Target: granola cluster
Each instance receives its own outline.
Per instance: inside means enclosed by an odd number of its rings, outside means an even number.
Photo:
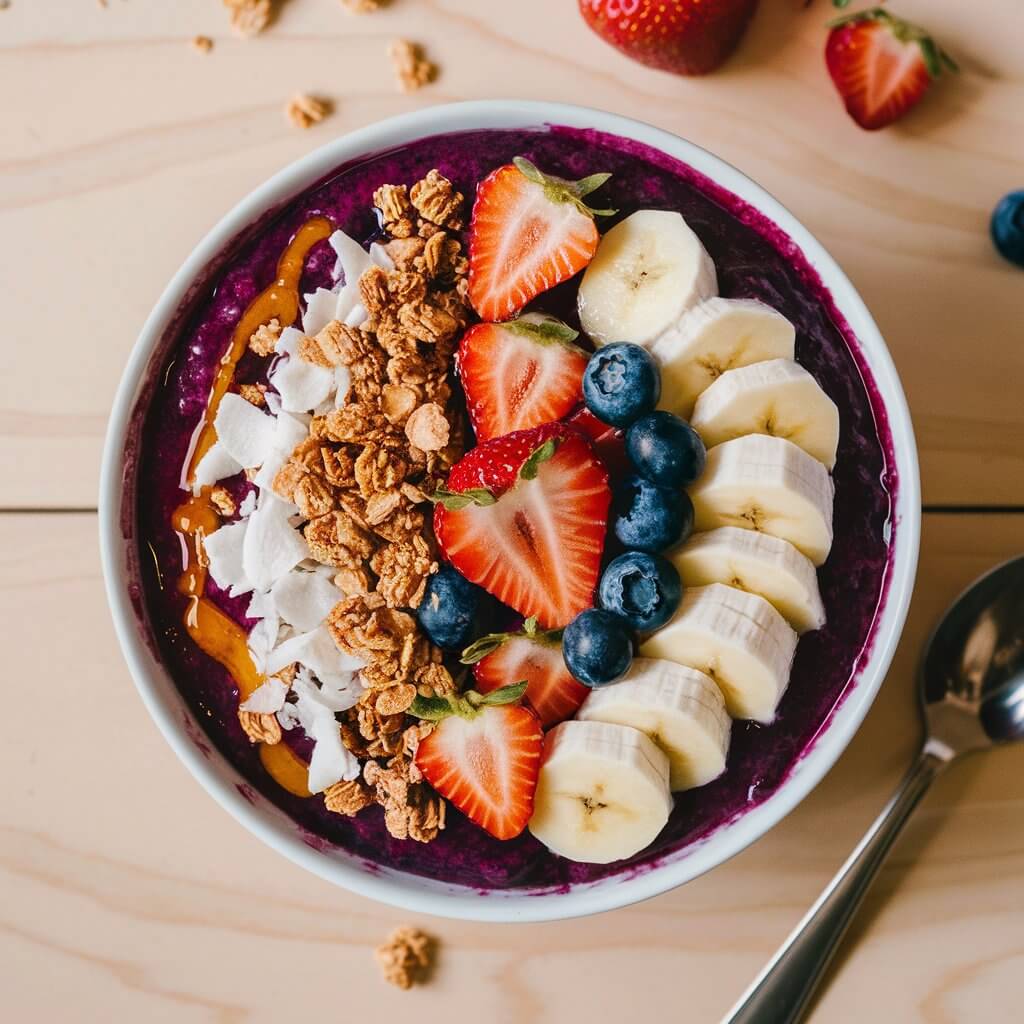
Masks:
[[[373,196],[390,239],[385,246],[395,268],[370,267],[360,279],[359,290],[369,318],[359,329],[335,320],[297,345],[297,357],[322,367],[347,367],[351,381],[344,406],[313,418],[308,434],[274,478],[273,491],[296,505],[305,521],[304,536],[313,558],[336,569],[335,584],[348,596],[333,609],[327,624],[340,650],[363,660],[364,698],[344,716],[341,731],[346,747],[365,762],[361,779],[337,784],[324,793],[327,809],[351,816],[373,801],[383,806],[390,834],[427,843],[444,827],[445,804],[422,780],[413,761],[418,743],[431,727],[406,715],[417,693],[430,696],[454,691],[455,682],[409,610],[419,606],[429,577],[438,567],[427,502],[463,451],[464,418],[453,397],[448,375],[457,341],[470,316],[466,297],[467,264],[458,236],[464,197],[436,169],[412,186],[384,185]],[[250,344],[258,352],[273,347],[281,328],[274,323],[255,332]]]
[[[375,956],[386,981],[404,990],[410,989],[415,982],[422,981],[432,962],[435,944],[431,937],[421,930],[411,926],[401,926],[390,935],[387,941],[376,949]]]
[[[259,34],[267,27],[273,16],[273,0],[223,0],[224,5],[228,10],[231,27],[239,35],[243,37],[250,37]]]

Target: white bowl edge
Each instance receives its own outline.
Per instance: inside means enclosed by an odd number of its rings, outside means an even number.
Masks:
[[[905,621],[917,565],[921,516],[918,464],[910,413],[892,359],[870,314],[849,280],[816,239],[770,194],[733,167],[694,144],[639,121],[578,106],[541,102],[492,100],[451,104],[428,108],[373,124],[335,139],[285,168],[235,206],[199,243],[165,289],[143,327],[126,366],[111,412],[100,477],[99,518],[101,556],[107,593],[119,641],[141,697],[167,741],[204,788],[245,827],[277,851],[321,877],[357,893],[414,912],[469,920],[522,922],[571,918],[617,908],[657,895],[691,880],[737,854],[788,814],[824,776],[844,750],[870,708],[890,664]],[[886,601],[874,630],[874,646],[856,681],[822,733],[779,788],[755,808],[685,850],[652,865],[566,890],[504,893],[446,886],[412,875],[357,863],[346,855],[326,855],[304,842],[291,819],[265,801],[255,807],[236,788],[245,781],[218,753],[208,761],[182,726],[185,703],[143,640],[126,585],[126,544],[121,532],[122,466],[128,427],[150,359],[191,283],[227,242],[268,209],[294,195],[347,160],[438,133],[487,128],[507,129],[537,127],[546,124],[595,129],[641,142],[686,163],[756,208],[790,237],[818,273],[860,345],[882,399],[892,437],[898,487],[893,516],[896,534]]]

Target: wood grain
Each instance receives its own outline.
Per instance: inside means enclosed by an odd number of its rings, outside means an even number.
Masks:
[[[960,58],[964,69],[902,125],[874,135],[861,132],[842,113],[820,59],[828,4],[786,0],[764,4],[740,53],[722,72],[705,80],[686,80],[640,67],[617,55],[582,26],[573,0],[478,5],[468,0],[394,0],[388,10],[366,17],[347,17],[335,0],[288,0],[274,29],[249,43],[232,39],[215,0],[110,0],[105,10],[86,0],[63,5],[58,19],[47,5],[15,0],[0,16],[0,106],[5,118],[0,167],[0,274],[6,297],[5,371],[0,380],[0,507],[72,507],[93,505],[102,432],[118,376],[141,324],[165,283],[202,234],[237,200],[276,169],[341,132],[414,107],[454,100],[502,95],[583,103],[642,118],[694,140],[745,170],[776,195],[823,240],[860,288],[887,337],[910,398],[921,446],[925,501],[934,504],[1024,504],[1024,407],[1019,400],[1024,373],[1024,277],[994,254],[987,238],[987,217],[998,196],[1024,183],[1024,83],[1019,72],[1024,9],[1012,0],[901,0],[899,12],[922,18]],[[396,35],[420,40],[443,68],[439,82],[411,98],[398,94],[384,50]],[[308,134],[289,127],[281,113],[285,99],[299,89],[322,93],[336,101],[336,114]],[[216,38],[211,55],[194,54],[186,41],[200,31]]]
[[[919,647],[941,609],[970,578],[1020,547],[1022,516],[927,516],[920,580],[904,642],[873,710],[843,758],[813,794],[769,835],[727,864],[677,891],[637,906],[589,920],[529,926],[492,926],[423,919],[444,945],[433,983],[411,995],[390,989],[378,977],[370,949],[407,916],[340,891],[287,863],[240,828],[203,793],[160,738],[132,687],[111,632],[97,565],[93,515],[0,516],[0,619],[17,643],[8,666],[9,736],[0,749],[0,772],[6,781],[0,819],[0,958],[5,1020],[21,1022],[209,1022],[401,1019],[435,1022],[490,1020],[502,1024],[637,1020],[710,1022],[718,1019],[800,917],[886,799],[911,756],[918,730],[911,681]],[[968,1024],[1018,1019],[1017,981],[1024,966],[1024,748],[1000,750],[963,763],[941,779],[903,836],[856,926],[813,1020],[825,1024],[875,1020],[905,1024]]]

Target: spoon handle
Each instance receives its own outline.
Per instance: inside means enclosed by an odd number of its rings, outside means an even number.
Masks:
[[[802,1019],[817,985],[887,854],[911,813],[948,760],[948,752],[925,747],[894,795],[842,867],[772,959],[724,1020],[722,1024],[795,1024]]]

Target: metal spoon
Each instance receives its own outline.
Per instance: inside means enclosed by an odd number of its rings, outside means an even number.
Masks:
[[[894,795],[826,889],[730,1013],[722,1024],[794,1024],[803,1018],[814,991],[891,846],[933,780],[955,757],[1024,738],[1024,556],[989,571],[960,596],[946,613],[927,646],[918,679],[926,733],[918,758]]]

